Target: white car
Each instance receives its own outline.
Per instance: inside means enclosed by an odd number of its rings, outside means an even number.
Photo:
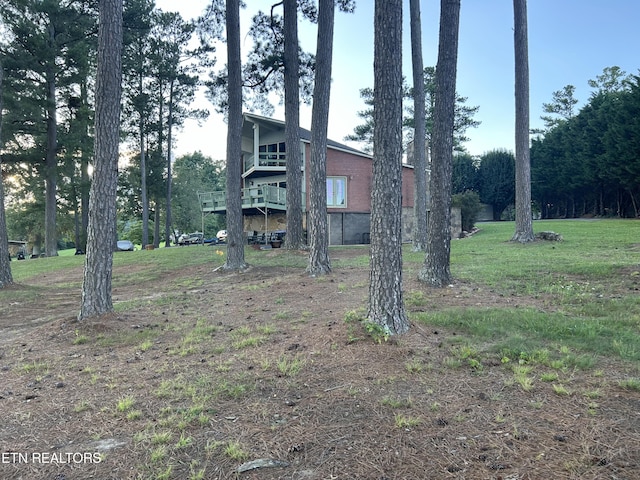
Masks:
[[[217,232],[216,236],[220,242],[225,242],[227,238],[227,231],[225,230],[221,230]]]
[[[127,240],[121,240],[117,241],[117,250],[120,251],[134,251],[134,245],[131,241]]]

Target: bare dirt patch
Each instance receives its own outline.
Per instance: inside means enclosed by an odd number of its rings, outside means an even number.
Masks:
[[[345,323],[345,314],[366,304],[368,269],[343,268],[324,278],[309,278],[300,268],[252,268],[242,273],[227,273],[200,266],[167,281],[114,289],[115,303],[129,302],[127,310],[82,324],[75,322],[81,294],[68,280],[40,279],[41,284],[15,285],[16,304],[2,306],[0,356],[0,403],[2,410],[0,478],[38,480],[172,478],[241,479],[640,479],[640,395],[617,384],[631,366],[601,359],[596,369],[559,372],[571,391],[556,393],[552,383],[535,378],[532,390],[525,391],[496,354],[483,353],[480,367],[455,356],[459,334],[415,323],[407,336],[378,344],[357,324]],[[446,289],[432,290],[407,277],[404,288],[423,293],[426,303],[409,309],[438,309],[450,306],[532,306],[551,309],[544,299],[503,296],[482,286],[459,282]]]

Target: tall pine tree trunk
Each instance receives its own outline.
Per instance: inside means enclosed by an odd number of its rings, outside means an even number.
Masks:
[[[56,228],[57,198],[57,121],[55,64],[55,59],[50,59],[46,68],[47,136],[47,142],[45,164],[45,256],[57,256],[57,233]],[[53,25],[50,20],[49,27],[49,43],[52,50],[55,43],[55,30]]]
[[[302,208],[302,155],[300,143],[299,120],[299,61],[297,15],[297,0],[284,0],[284,72],[285,94],[285,139],[287,164],[286,168],[287,184],[286,206],[287,214],[287,233],[285,239],[285,248],[298,249],[304,244],[303,233]]]
[[[159,199],[157,193],[154,197],[154,240],[153,245],[154,243],[154,248],[158,248],[160,241],[160,207],[161,203]]]
[[[13,283],[13,280],[11,271],[8,244],[8,239],[6,225],[6,220],[4,204],[4,196],[2,170],[2,159],[0,154],[0,288],[2,288]],[[2,138],[2,105],[3,91],[2,87],[3,77],[3,67],[1,62],[0,65],[0,142]],[[0,143],[0,152],[2,151],[2,143]]]
[[[169,100],[167,146],[167,169],[166,202],[165,231],[165,247],[170,247],[171,243],[172,217],[171,201],[172,193],[172,134],[174,90],[175,86],[175,79],[172,78],[169,85]]]
[[[534,240],[532,221],[531,198],[531,182],[529,136],[529,76],[528,53],[527,14],[526,0],[514,0],[514,39],[515,61],[515,144],[516,148],[515,177],[515,232],[511,240],[523,243],[529,242]]]
[[[328,126],[331,80],[335,7],[334,0],[319,0],[317,47],[311,130],[311,156],[309,168],[310,184],[309,224],[308,226],[310,251],[307,271],[312,275],[321,275],[331,272],[331,267],[328,249],[329,242],[328,233],[326,175],[327,134]]]
[[[121,0],[100,0],[96,83],[95,138],[95,154],[94,177],[89,198],[89,223],[81,306],[79,320],[113,311],[112,296],[112,267],[116,233],[116,206],[117,174],[120,133],[120,108],[122,65],[122,15],[123,5]]]
[[[140,159],[141,189],[142,217],[142,248],[149,244],[149,206],[147,182],[147,168],[146,164],[147,160],[146,154],[145,139],[144,117],[140,114],[139,127]]]
[[[246,267],[244,255],[244,246],[241,179],[242,169],[241,139],[242,133],[242,86],[239,7],[239,0],[226,0],[227,59],[228,71],[228,120],[226,174],[227,231],[227,258],[224,266],[224,270],[240,270]]]
[[[86,252],[87,234],[89,215],[88,211],[89,197],[91,182],[89,174],[89,160],[92,156],[92,149],[90,143],[90,127],[88,90],[87,81],[83,80],[81,87],[81,95],[82,115],[83,119],[82,123],[86,137],[82,141],[82,151],[80,165],[80,204],[81,214],[80,237],[80,248]]]
[[[431,182],[431,211],[429,217],[427,251],[423,267],[419,273],[418,278],[434,287],[443,287],[451,282],[450,265],[452,174],[454,121],[455,115],[455,93],[457,70],[458,39],[460,10],[460,0],[441,0],[438,60],[436,71],[436,84],[434,122],[432,141]]]
[[[420,4],[420,0],[410,0],[410,16],[413,86],[414,112],[414,156],[413,160],[414,170],[414,187],[415,191],[414,202],[413,251],[425,251],[427,240],[427,177],[425,107],[424,69],[423,64]]]
[[[402,0],[375,0],[374,38],[374,141],[371,216],[371,257],[368,316],[370,321],[380,326],[386,334],[400,334],[409,330],[409,322],[404,306],[402,288],[402,227],[401,223],[402,159]]]

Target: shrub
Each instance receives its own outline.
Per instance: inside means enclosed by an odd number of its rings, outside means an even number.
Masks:
[[[478,215],[481,209],[481,204],[479,195],[474,191],[468,190],[463,193],[453,195],[452,200],[452,205],[461,209],[462,225],[462,229],[468,232],[472,230],[477,220]]]

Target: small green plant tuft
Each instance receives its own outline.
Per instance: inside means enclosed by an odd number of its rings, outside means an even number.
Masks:
[[[239,442],[233,441],[229,441],[226,445],[224,449],[224,453],[230,458],[237,461],[245,460],[248,456],[248,453],[244,450]]]
[[[157,480],[167,480],[171,479],[173,470],[173,466],[169,465],[164,471],[158,473],[156,477]]]
[[[417,290],[413,290],[406,296],[405,303],[409,306],[417,307],[421,307],[427,305],[428,301],[426,296],[423,291]]]
[[[640,379],[636,378],[631,378],[623,380],[622,380],[618,382],[618,385],[622,388],[626,390],[630,390],[640,392]]]
[[[189,446],[193,443],[193,439],[191,437],[187,436],[186,437],[184,433],[182,433],[179,439],[175,445],[175,448],[179,449],[188,447]]]
[[[540,380],[544,382],[550,383],[555,381],[559,378],[557,373],[555,372],[547,372],[545,373],[544,373],[540,376]]]
[[[401,414],[394,415],[394,420],[396,427],[401,428],[411,428],[420,425],[423,421],[417,417],[406,416]]]
[[[21,368],[25,373],[45,374],[49,372],[49,363],[42,361],[44,362],[32,361],[34,362],[24,364]]]
[[[154,433],[151,438],[151,444],[156,445],[165,445],[169,443],[173,437],[173,433],[169,430],[165,430],[158,432]]]
[[[299,357],[289,358],[283,355],[280,358],[277,363],[277,367],[279,372],[284,376],[289,376],[289,377],[297,375],[305,365],[305,360]]]
[[[345,317],[344,319],[346,323],[358,323],[364,321],[366,317],[366,315],[363,309],[358,309],[356,310],[351,310],[346,312]]]
[[[561,384],[553,384],[553,389],[556,394],[560,396],[570,396],[572,393],[567,387]]]
[[[366,331],[369,335],[375,342],[379,344],[385,342],[387,342],[391,335],[389,328],[385,324],[385,326],[380,325],[372,321],[366,320],[363,324]]]
[[[79,334],[76,330],[76,335],[73,341],[73,345],[80,345],[85,344],[89,342],[89,338],[87,336]]]
[[[152,463],[161,463],[166,458],[167,454],[167,449],[165,445],[160,445],[152,450],[150,455],[150,459]]]
[[[127,396],[122,398],[117,402],[116,409],[117,411],[122,413],[127,412],[133,407],[135,403],[135,399],[131,396]]]
[[[139,410],[131,410],[127,412],[126,417],[127,419],[131,421],[140,419],[142,416],[142,412]]]
[[[382,405],[388,406],[395,409],[404,408],[411,408],[413,405],[413,401],[410,397],[404,398],[400,398],[384,397],[382,401]]]
[[[77,404],[74,408],[74,412],[79,413],[81,413],[88,410],[92,408],[91,404],[87,401],[83,400]]]
[[[421,373],[423,370],[423,365],[421,361],[417,359],[414,359],[410,361],[405,363],[405,369],[410,373]]]

